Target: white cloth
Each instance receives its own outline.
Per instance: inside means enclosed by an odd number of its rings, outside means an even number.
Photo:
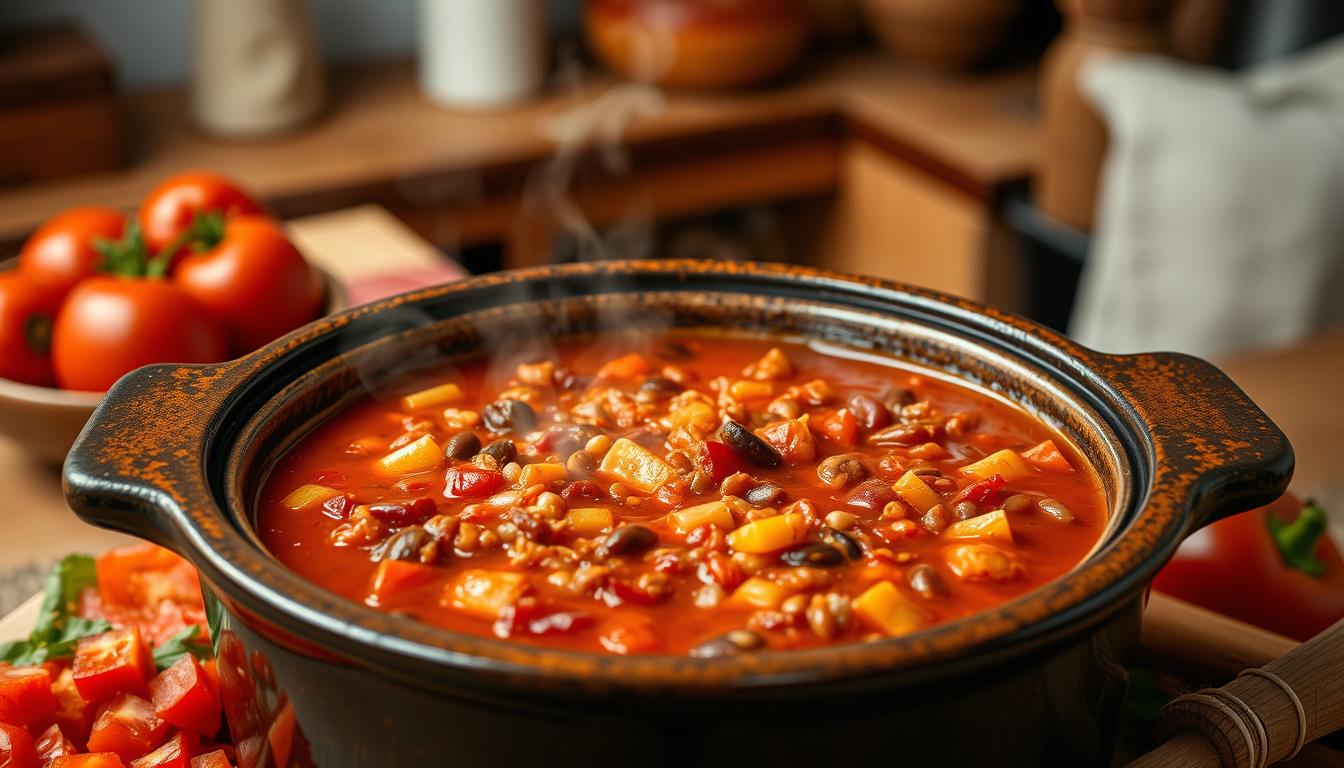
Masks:
[[[1081,73],[1083,86],[1108,125],[1110,144],[1099,192],[1097,226],[1071,323],[1071,332],[1082,343],[1110,352],[1173,350],[1208,356],[1288,343],[1315,329],[1344,322],[1344,41],[1327,43],[1300,56],[1237,74],[1190,66],[1159,57],[1118,57],[1099,62]]]

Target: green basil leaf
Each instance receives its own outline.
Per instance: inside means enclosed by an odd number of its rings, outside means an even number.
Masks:
[[[154,649],[153,656],[156,666],[160,670],[166,669],[179,660],[183,655],[190,654],[201,660],[211,659],[213,650],[210,644],[197,642],[195,638],[199,635],[200,629],[197,625],[190,625],[182,629]]]

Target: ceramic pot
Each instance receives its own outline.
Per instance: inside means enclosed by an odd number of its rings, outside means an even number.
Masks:
[[[155,540],[189,557],[202,573],[228,716],[242,766],[267,765],[270,723],[295,718],[298,736],[281,755],[289,765],[355,766],[494,765],[851,765],[898,758],[910,765],[1107,765],[1126,682],[1125,658],[1136,642],[1146,585],[1184,537],[1207,522],[1275,499],[1288,483],[1293,454],[1284,436],[1230,380],[1207,362],[1175,354],[1111,356],[1086,349],[1045,328],[950,296],[887,282],[783,265],[684,261],[573,264],[485,276],[395,297],[315,322],[240,360],[212,366],[156,366],[130,374],[111,389],[65,464],[66,499],[83,519]],[[712,659],[584,654],[454,633],[348,601],[293,575],[262,549],[254,532],[253,501],[274,460],[312,427],[415,357],[422,364],[481,352],[484,342],[542,328],[586,333],[612,327],[706,327],[791,335],[866,348],[991,388],[1061,428],[1096,466],[1107,498],[1109,521],[1095,550],[1069,574],[1027,595],[982,613],[905,636],[868,643]]]
[[[861,6],[872,31],[887,48],[908,62],[931,69],[956,72],[970,69],[984,61],[1003,41],[1021,7],[1021,0],[861,0]]]

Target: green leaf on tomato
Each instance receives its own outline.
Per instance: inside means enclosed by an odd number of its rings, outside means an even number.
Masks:
[[[213,649],[210,644],[195,642],[200,630],[198,626],[193,624],[183,628],[153,650],[154,663],[161,672],[171,666],[183,656],[189,654],[196,656],[200,660],[207,660],[213,657]]]

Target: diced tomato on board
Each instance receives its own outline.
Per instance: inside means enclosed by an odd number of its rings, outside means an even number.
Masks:
[[[127,768],[119,756],[110,752],[102,752],[58,757],[49,768]]]
[[[165,743],[153,751],[139,758],[130,761],[130,768],[190,768],[192,758],[199,749],[199,737],[195,734],[183,731],[179,731]]]
[[[7,768],[37,768],[38,764],[33,739],[25,729],[19,726],[6,723],[0,723],[0,766]]]
[[[169,727],[168,723],[158,717],[151,702],[133,694],[123,692],[114,697],[101,708],[92,728],[88,741],[88,749],[92,752],[113,752],[125,760],[133,759],[150,751],[162,742]]]
[[[172,725],[203,735],[212,736],[219,730],[221,706],[210,680],[194,656],[187,653],[149,682],[149,689],[157,716]]]
[[[48,718],[55,712],[57,703],[51,687],[52,681],[50,672],[42,667],[16,667],[0,665],[0,722],[23,726],[28,726]]]
[[[77,754],[79,749],[68,739],[57,724],[51,724],[38,738],[35,744],[36,754],[39,764],[46,766],[60,756]]]
[[[227,755],[223,749],[218,749],[192,758],[189,768],[232,768],[231,764]]]
[[[154,668],[151,652],[137,628],[115,630],[80,640],[76,648],[73,666],[74,683],[82,698],[93,703],[101,702],[120,692],[145,693],[147,682]]]

